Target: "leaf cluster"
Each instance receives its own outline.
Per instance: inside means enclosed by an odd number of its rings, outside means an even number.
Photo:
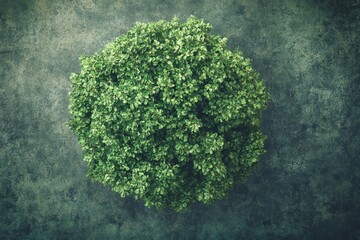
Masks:
[[[71,75],[72,89],[70,93],[70,110],[73,117],[68,125],[77,134],[83,149],[84,160],[89,164],[88,175],[95,180],[109,185],[122,196],[133,196],[144,200],[146,206],[169,207],[179,211],[183,210],[196,201],[207,203],[224,197],[234,183],[242,180],[250,171],[264,152],[264,136],[260,130],[261,113],[270,97],[263,83],[251,66],[250,60],[245,58],[240,51],[230,51],[227,47],[227,39],[210,33],[211,25],[191,16],[186,22],[180,23],[176,18],[169,22],[163,21],[148,23],[138,23],[127,33],[106,46],[102,52],[88,57],[81,58],[81,72]]]

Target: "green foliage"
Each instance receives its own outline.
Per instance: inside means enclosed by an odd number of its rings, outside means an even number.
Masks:
[[[264,150],[264,136],[260,131],[260,123],[261,113],[269,99],[269,95],[258,75],[252,68],[249,59],[245,59],[240,51],[231,52],[226,46],[227,40],[210,33],[211,25],[191,16],[185,23],[180,24],[177,18],[169,22],[161,21],[147,24],[139,23],[127,33],[106,46],[102,53],[87,57],[81,58],[81,73],[71,75],[72,89],[70,96],[70,110],[73,117],[69,124],[70,128],[76,133],[83,148],[84,159],[89,165],[88,175],[95,180],[109,185],[122,196],[130,195],[144,200],[146,206],[170,207],[180,212],[196,201],[207,203],[224,197],[235,182],[242,180],[251,170]]]

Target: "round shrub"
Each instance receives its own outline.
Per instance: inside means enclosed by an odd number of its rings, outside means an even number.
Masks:
[[[260,130],[261,114],[267,103],[269,96],[259,75],[252,68],[249,59],[244,58],[240,51],[230,51],[227,47],[227,39],[210,33],[211,26],[203,21],[191,16],[185,23],[179,23],[178,19],[144,24],[139,22],[127,33],[106,46],[101,53],[81,58],[81,72],[71,76],[72,88],[70,95],[70,110],[73,117],[68,125],[77,135],[83,150],[84,159],[88,165],[88,174],[92,179],[111,186],[113,190],[124,196],[131,196],[144,200],[146,206],[169,207],[179,211],[186,209],[189,205],[197,201],[208,203],[226,196],[233,184],[242,180],[252,169],[264,152],[264,136]]]

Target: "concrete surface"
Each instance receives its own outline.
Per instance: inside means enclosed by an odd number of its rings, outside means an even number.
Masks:
[[[300,239],[360,239],[360,147],[360,86],[360,0],[319,0],[290,1],[270,0],[181,0],[177,1],[165,0],[62,0],[0,0],[0,239]],[[239,48],[253,60],[254,67],[261,75],[271,92],[272,101],[264,116],[264,132],[268,135],[267,150],[259,167],[244,184],[236,186],[228,199],[206,206],[198,204],[184,214],[145,208],[141,202],[129,198],[123,199],[106,187],[90,181],[86,178],[86,165],[81,158],[81,150],[73,133],[65,126],[70,116],[68,110],[69,74],[80,70],[78,57],[100,51],[104,45],[127,31],[136,21],[145,22],[178,17],[183,20],[191,14],[203,18],[214,26],[213,32],[228,37],[230,48]]]

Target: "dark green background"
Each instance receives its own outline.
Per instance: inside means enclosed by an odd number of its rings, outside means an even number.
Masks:
[[[282,0],[176,0],[111,0],[0,0],[0,239],[272,239],[345,239],[360,240],[360,69],[360,1]],[[261,75],[271,92],[272,100],[264,115],[263,129],[268,137],[266,144],[267,151],[259,166],[246,182],[235,186],[228,199],[206,206],[197,203],[187,212],[181,214],[144,208],[142,202],[127,198],[123,199],[107,187],[90,181],[86,177],[86,164],[82,160],[81,149],[74,134],[65,126],[70,117],[68,110],[70,84],[69,74],[80,70],[78,56],[92,54],[133,26],[136,21],[145,22],[178,17],[183,20],[191,14],[203,18],[214,26],[213,32],[227,37],[231,48],[239,47],[252,60],[254,67]]]

